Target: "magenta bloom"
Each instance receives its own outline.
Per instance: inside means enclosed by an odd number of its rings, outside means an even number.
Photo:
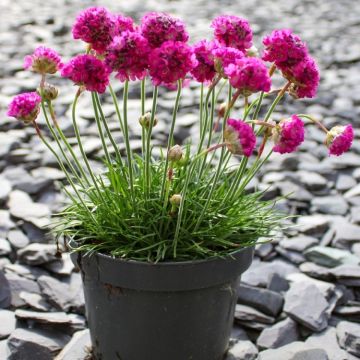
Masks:
[[[252,46],[252,40],[253,36],[252,31],[247,20],[241,18],[236,16],[226,15],[215,17],[215,19],[212,22],[211,26],[214,30],[214,37],[221,45],[235,48],[239,50],[244,51]]]
[[[242,120],[228,119],[227,121],[227,125],[224,132],[224,137],[226,144],[228,148],[231,153],[239,155],[243,155],[247,157],[250,157],[255,147],[256,143],[256,137],[253,130],[251,126]]]
[[[87,90],[96,92],[101,93],[105,92],[106,88],[109,83],[109,77],[111,69],[93,55],[78,55],[70,60],[70,62],[64,65],[61,72],[61,76],[67,78],[71,79],[74,83],[80,86],[84,86]]]
[[[312,57],[308,56],[302,61],[296,65],[291,68],[288,73],[283,73],[287,78],[294,83],[293,84],[290,90],[290,93],[297,98],[313,98],[316,94],[320,79],[319,71],[315,61]]]
[[[273,130],[273,139],[275,143],[273,151],[281,154],[294,152],[300,144],[304,141],[304,124],[300,118],[296,115],[292,115],[290,119],[285,119],[280,122]]]
[[[61,59],[58,53],[53,49],[42,46],[37,47],[32,55],[27,55],[24,59],[24,69],[30,69],[35,72],[42,74],[53,74],[57,72],[62,66]]]
[[[116,33],[115,18],[108,10],[102,7],[90,7],[79,14],[72,29],[72,32],[74,39],[80,39],[90,44],[94,50],[100,53],[103,53],[111,42]]]
[[[148,63],[148,57],[150,50],[147,40],[140,34],[137,32],[125,31],[119,36],[115,37],[113,41],[109,47],[105,62],[112,70],[117,72],[116,77],[123,81],[128,80],[143,79],[146,75]]]
[[[267,68],[261,60],[257,58],[250,58],[245,57],[236,60],[234,64],[229,65],[224,69],[225,75],[229,76],[230,84],[234,87],[239,89],[244,96],[248,96],[255,92],[262,91],[266,92],[270,90],[271,86],[271,80],[269,76]]]
[[[307,49],[306,44],[301,41],[300,37],[292,33],[290,29],[274,30],[269,36],[267,36],[263,39],[263,43],[266,48],[262,57],[264,61],[274,62],[276,66],[282,70],[286,70],[302,61],[307,57],[308,53]]]
[[[170,40],[174,41],[185,42],[188,40],[189,36],[185,29],[185,24],[180,20],[165,13],[155,12],[151,12],[143,16],[141,20],[141,32],[144,37],[148,40],[149,44],[152,48],[156,48],[165,42]]]
[[[193,50],[197,61],[197,65],[193,68],[191,72],[193,76],[197,81],[202,82],[208,82],[212,81],[215,75],[216,71],[215,72],[214,58],[213,51],[216,46],[214,42],[210,42],[206,40],[202,40],[193,46]]]
[[[329,155],[334,155],[338,156],[349,150],[352,144],[354,137],[354,132],[351,124],[344,126],[336,126],[331,129],[330,130],[327,135],[325,143],[329,149]]]
[[[237,59],[240,59],[244,57],[244,53],[241,51],[231,47],[221,46],[217,47],[213,50],[213,54],[215,59],[215,65],[216,71],[222,75],[224,77],[225,77],[224,70],[228,65],[233,64],[235,63]]]
[[[22,121],[26,124],[33,122],[37,117],[39,113],[40,109],[41,97],[35,92],[30,92],[26,93],[20,94],[13,98],[8,107],[7,115],[11,117],[15,117],[17,119]]]
[[[174,86],[177,81],[185,78],[188,73],[197,65],[192,49],[187,44],[177,41],[166,41],[158,48],[152,51],[149,57],[149,71],[154,85],[164,85],[169,87]]]
[[[115,35],[120,35],[125,31],[135,31],[135,27],[133,19],[131,17],[127,17],[123,15],[119,14],[121,15],[115,15]]]

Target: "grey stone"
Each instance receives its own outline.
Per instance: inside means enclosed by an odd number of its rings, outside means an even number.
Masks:
[[[9,264],[5,266],[5,270],[7,273],[11,273],[11,272],[31,280],[36,280],[39,276],[44,275],[48,275],[47,271],[39,267],[25,265],[21,265],[21,264],[16,263],[14,264]]]
[[[319,197],[315,197],[311,202],[312,207],[315,212],[317,211],[323,213],[327,214],[340,215],[344,215],[347,213],[349,206],[342,196],[333,195],[331,196]]]
[[[289,288],[289,284],[287,280],[278,274],[276,273],[270,276],[269,281],[267,288],[270,290],[278,292],[287,291]]]
[[[16,320],[14,312],[8,310],[0,309],[0,339],[3,339],[8,337],[15,329],[16,324]]]
[[[351,208],[351,222],[358,225],[360,224],[360,206],[355,206]]]
[[[358,184],[356,185],[345,193],[344,196],[346,198],[351,198],[357,196],[359,196],[360,194],[360,184]]]
[[[253,287],[245,285],[240,285],[238,288],[238,302],[247,305],[249,305],[258,309],[266,314],[273,316],[277,316],[281,312],[284,300],[282,295],[276,292],[270,290]]]
[[[237,304],[235,310],[235,319],[241,321],[253,321],[266,324],[270,324],[274,323],[274,317],[272,317],[261,312],[249,306]]]
[[[300,253],[296,251],[288,250],[285,249],[280,246],[276,246],[275,249],[277,252],[279,254],[284,257],[284,258],[297,265],[301,264],[301,263],[305,262],[305,257]]]
[[[20,249],[23,248],[28,245],[30,241],[29,240],[27,236],[20,230],[10,230],[7,237],[12,246],[16,249]]]
[[[338,323],[336,328],[338,340],[341,347],[350,353],[356,356],[360,356],[360,324],[356,324],[351,322],[346,321],[342,321]]]
[[[341,226],[337,226],[335,230],[335,236],[333,240],[333,244],[338,247],[344,248],[348,248],[353,244],[351,243],[359,242],[360,240],[360,226],[359,226],[344,222]]]
[[[4,340],[0,341],[0,359],[8,359],[9,354],[8,343],[7,345],[7,340]]]
[[[232,342],[235,343],[241,340],[249,340],[249,338],[245,330],[241,327],[235,324],[234,325],[232,328],[231,334],[230,337],[230,341],[234,341]]]
[[[241,341],[237,343],[228,351],[228,354],[226,360],[254,360],[256,359],[258,354],[258,350],[254,344],[250,341]]]
[[[304,262],[306,263],[302,263],[299,267],[300,271],[311,277],[322,280],[329,281],[333,280],[335,278],[332,274],[331,269],[316,264],[312,262]]]
[[[277,184],[281,191],[281,196],[285,196],[289,199],[294,200],[307,202],[311,201],[312,197],[312,195],[310,192],[298,185],[289,181],[285,181],[278,184]]]
[[[298,326],[296,322],[290,318],[285,319],[266,329],[263,330],[257,340],[257,346],[261,349],[277,348],[298,340],[300,339],[300,335],[298,330]]]
[[[61,255],[61,259],[56,260],[45,264],[44,266],[45,268],[53,273],[60,275],[70,275],[74,269],[75,267],[73,263],[70,258],[70,254],[68,253],[64,253]]]
[[[360,286],[360,266],[350,265],[342,265],[331,269],[331,273],[338,281],[339,282],[348,286]]]
[[[297,341],[286,345],[277,349],[270,349],[260,352],[259,355],[258,360],[329,360],[325,350],[307,345],[305,343]]]
[[[304,184],[309,191],[314,191],[323,189],[327,184],[327,179],[322,176],[322,175],[318,174],[315,172],[301,171],[299,171],[296,173],[299,177],[300,182]]]
[[[2,202],[6,201],[12,189],[11,183],[6,179],[2,176],[0,176],[0,202]]]
[[[284,311],[295,320],[313,331],[320,331],[326,328],[328,323],[328,317],[326,311],[329,305],[325,298],[318,288],[311,283],[304,281],[298,281],[291,284],[290,288],[285,297]]]
[[[317,215],[303,216],[299,217],[297,220],[297,229],[301,232],[307,235],[317,236],[318,235],[322,235],[328,228],[330,223],[328,218],[322,215],[319,215],[315,214]]]
[[[302,252],[308,248],[316,245],[320,242],[317,238],[309,236],[301,235],[290,238],[287,238],[280,241],[279,245],[285,249],[295,251]]]
[[[14,228],[15,227],[15,223],[10,219],[10,215],[9,211],[5,210],[0,210],[0,236],[1,236],[5,237],[10,229]]]
[[[11,290],[10,285],[2,270],[0,270],[0,308],[6,308],[10,306],[11,302]]]
[[[23,291],[19,292],[19,296],[26,304],[28,306],[36,310],[41,311],[49,311],[51,307],[44,299],[41,295],[35,293],[31,293]]]
[[[56,260],[57,245],[53,244],[50,244],[32,243],[24,248],[20,249],[17,253],[19,262],[31,265],[40,265],[48,263],[52,261]]]
[[[11,253],[11,248],[10,244],[6,239],[0,238],[0,256],[2,256],[7,255]]]
[[[339,191],[343,192],[348,190],[352,188],[357,184],[355,179],[352,176],[344,174],[339,174],[339,175],[336,182],[336,189]]]
[[[338,317],[345,318],[350,321],[359,322],[360,322],[360,304],[357,306],[338,306],[334,309],[333,313],[337,315]]]
[[[89,330],[85,329],[86,330],[79,331],[74,334],[72,338],[55,358],[55,360],[82,360],[87,357],[91,350],[91,342]]]
[[[270,243],[264,243],[262,244],[257,244],[255,248],[255,254],[260,257],[263,258],[267,256],[271,253],[273,249],[273,245]]]

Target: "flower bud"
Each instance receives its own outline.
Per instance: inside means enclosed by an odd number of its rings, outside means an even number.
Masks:
[[[151,112],[148,112],[143,115],[140,116],[139,121],[140,125],[146,128],[149,128],[151,124]],[[157,125],[158,121],[157,117],[155,115],[153,123],[153,127],[155,127]]]
[[[218,109],[218,113],[219,117],[222,117],[220,118],[224,117],[225,114],[227,109],[227,102],[222,102],[224,103],[221,103]]]
[[[325,145],[329,148],[329,155],[334,155],[338,156],[349,150],[352,144],[354,137],[354,132],[351,124],[344,126],[335,126],[328,131],[325,141]]]
[[[259,57],[259,52],[256,46],[253,45],[253,46],[248,49],[247,48],[246,55],[248,57]]]
[[[181,147],[182,146],[176,145],[169,149],[168,153],[168,157],[169,161],[176,162],[180,161],[182,159],[183,155],[183,151]]]
[[[179,194],[175,194],[170,198],[170,202],[173,207],[175,206],[176,207],[180,206],[182,198],[183,197]]]
[[[51,101],[57,98],[58,94],[58,89],[54,86],[48,83],[45,83],[43,88],[41,91],[41,87],[37,88],[37,93],[46,101]]]

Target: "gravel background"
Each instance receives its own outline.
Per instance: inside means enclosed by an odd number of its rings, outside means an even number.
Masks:
[[[323,144],[323,134],[313,126],[308,127],[307,138],[299,153],[286,156],[275,156],[248,189],[271,187],[267,198],[293,193],[278,206],[292,214],[302,214],[295,222],[298,226],[278,235],[272,243],[258,246],[254,263],[242,278],[229,359],[264,360],[284,359],[343,360],[360,358],[360,177],[359,117],[360,113],[360,2],[352,0],[291,0],[205,1],[199,0],[102,2],[53,0],[44,1],[2,0],[0,6],[2,17],[0,24],[0,269],[0,359],[84,359],[89,347],[89,336],[86,327],[80,275],[76,272],[67,256],[60,260],[54,258],[55,248],[51,239],[41,227],[49,223],[50,214],[59,209],[63,198],[59,191],[59,183],[63,178],[53,158],[35,136],[32,128],[23,129],[21,124],[5,116],[5,109],[12,96],[20,92],[34,90],[39,80],[37,76],[22,70],[22,58],[41,43],[57,49],[66,59],[83,49],[83,44],[72,40],[70,29],[77,12],[90,5],[104,5],[113,11],[124,12],[138,19],[147,11],[165,11],[178,15],[187,22],[192,41],[211,35],[210,20],[221,13],[240,15],[250,20],[255,35],[255,45],[261,48],[261,36],[275,28],[290,27],[307,42],[311,52],[318,61],[322,78],[318,96],[315,100],[293,101],[289,99],[278,108],[275,119],[294,113],[304,112],[315,115],[327,125],[353,123],[357,138],[350,152],[340,158],[329,158]],[[196,105],[199,95],[196,86],[184,89],[176,134],[178,141],[197,133]],[[95,167],[102,148],[89,109],[89,98],[82,97],[78,111],[81,131],[86,135],[85,147]],[[60,95],[56,102],[56,110],[64,131],[72,137],[69,115],[69,108],[75,89],[67,82],[55,78],[51,81],[60,87]],[[154,133],[157,144],[164,144],[169,114],[175,94],[162,92],[159,107],[159,123]],[[129,117],[138,118],[137,86],[131,86]],[[131,129],[133,147],[139,147],[139,127],[136,120]],[[105,105],[105,112],[111,123],[114,113],[112,107]],[[120,91],[121,83],[114,87]]]

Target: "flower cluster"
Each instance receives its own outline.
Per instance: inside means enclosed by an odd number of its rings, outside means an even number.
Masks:
[[[206,40],[202,40],[193,46],[193,49],[197,63],[191,71],[191,73],[195,79],[199,82],[211,82],[213,79],[216,73],[214,55],[214,51],[216,47],[215,43]]]
[[[354,137],[354,133],[352,125],[348,125],[344,126],[336,126],[331,129],[330,130],[327,135],[325,142],[329,149],[329,154],[338,156],[349,150],[352,144]]]
[[[60,68],[61,70],[62,64],[61,59],[58,53],[53,49],[42,46],[37,47],[32,55],[27,55],[24,59],[24,68],[29,69],[35,72],[42,74],[55,74]]]
[[[9,105],[7,113],[8,116],[13,117],[19,120],[24,122],[26,124],[33,122],[37,117],[40,110],[41,97],[35,92],[28,92],[30,93],[25,93],[15,96]]]

